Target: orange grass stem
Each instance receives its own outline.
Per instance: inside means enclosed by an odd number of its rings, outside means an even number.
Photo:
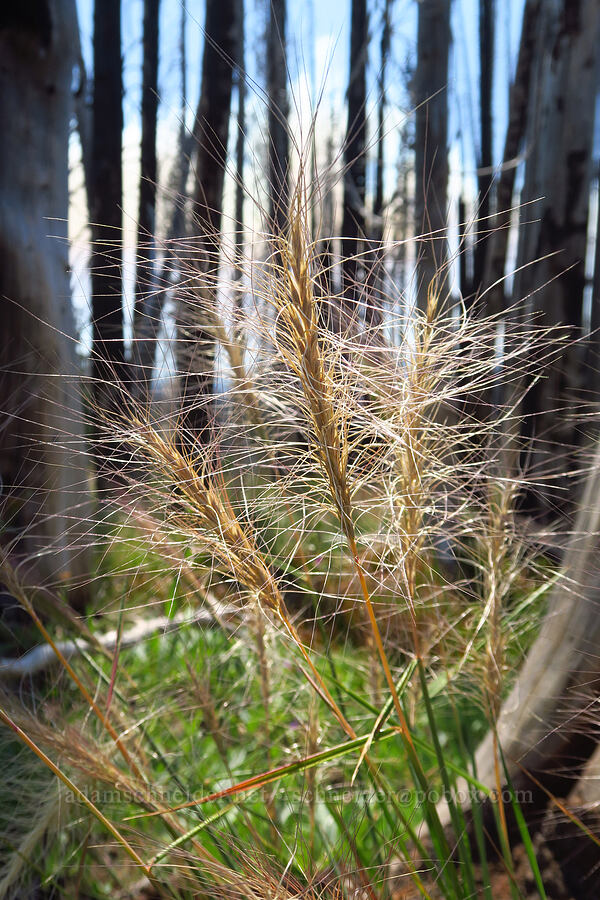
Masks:
[[[398,696],[378,625],[363,567],[360,561],[355,538],[352,532],[347,532],[346,536],[357,572],[371,627],[386,679],[405,739],[409,744],[413,753],[416,753],[410,733],[408,724]]]
[[[95,805],[42,750],[8,715],[5,711],[0,708],[0,720],[10,728],[17,736],[47,767],[84,804],[121,845],[130,857],[143,871],[149,877],[151,871],[128,841],[119,831],[103,814]]]
[[[356,739],[356,733],[346,719],[336,703],[316,668],[293,625],[284,615],[280,613],[280,619],[311,671],[315,679],[315,683],[314,687],[330,708],[340,723],[345,732],[352,739]]]
[[[122,756],[135,776],[146,784],[146,779],[135,761],[131,756],[118,734],[89,692],[43,624],[27,598],[21,597],[21,601],[44,638],[50,646],[88,704],[111,737]]]

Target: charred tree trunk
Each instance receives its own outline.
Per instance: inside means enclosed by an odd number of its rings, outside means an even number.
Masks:
[[[320,292],[324,301],[321,306],[321,315],[324,328],[334,329],[339,317],[334,307],[333,297],[335,293],[334,275],[333,236],[335,232],[335,213],[333,197],[333,185],[334,143],[330,129],[326,142],[326,155],[325,176],[321,179],[320,189],[322,193],[322,233],[318,244],[319,252]]]
[[[479,0],[479,47],[480,69],[480,143],[478,183],[479,205],[478,203],[479,234],[474,253],[474,279],[471,293],[475,296],[481,291],[484,275],[486,255],[488,243],[486,235],[490,227],[489,217],[491,206],[493,151],[493,83],[495,44],[494,36],[495,26],[495,0]]]
[[[395,251],[394,266],[394,283],[397,284],[401,293],[405,292],[408,280],[407,271],[407,246],[412,230],[414,215],[412,208],[412,199],[409,187],[410,174],[412,173],[412,155],[409,150],[410,139],[406,127],[401,132],[401,145],[400,154],[397,165],[397,183],[398,209],[395,227],[395,238],[399,242]]]
[[[385,137],[386,83],[387,65],[391,39],[391,10],[393,0],[386,0],[383,13],[380,48],[380,64],[378,80],[378,116],[376,174],[375,193],[373,202],[371,236],[373,244],[369,270],[367,276],[366,317],[370,324],[377,326],[382,323],[385,285],[382,250],[384,206],[384,180],[385,166],[384,149]]]
[[[186,127],[187,96],[186,23],[187,12],[184,3],[180,8],[179,40],[180,85],[181,85],[179,130],[175,163],[169,177],[169,187],[171,206],[168,217],[169,222],[160,273],[157,278],[156,289],[145,294],[144,305],[143,327],[144,333],[139,344],[140,366],[147,375],[147,383],[151,380],[154,369],[156,350],[165,298],[171,293],[179,275],[180,262],[176,250],[176,241],[185,237],[186,229],[186,186],[188,180],[193,143],[192,138]]]
[[[142,93],[141,112],[142,133],[141,138],[141,156],[139,197],[136,286],[134,316],[134,346],[132,356],[137,369],[134,376],[142,388],[142,392],[148,397],[153,370],[152,364],[155,346],[156,325],[148,320],[152,312],[150,299],[156,290],[154,275],[155,254],[154,249],[157,176],[156,138],[158,105],[159,19],[160,0],[144,0]],[[149,346],[144,346],[145,342],[149,342]]]
[[[69,583],[69,579],[87,577],[87,553],[79,540],[79,529],[88,516],[87,473],[80,394],[81,371],[76,352],[77,342],[71,299],[67,236],[68,202],[68,154],[70,123],[74,114],[73,71],[77,65],[78,27],[75,0],[49,0],[38,4],[35,20],[24,5],[4,6],[0,12],[0,196],[0,316],[4,335],[0,347],[0,510],[3,526],[2,549],[19,561],[19,571],[25,583]]]
[[[366,156],[366,70],[368,54],[368,17],[366,0],[352,0],[350,51],[350,67],[347,94],[348,117],[343,156],[344,166],[344,188],[342,234],[342,265],[343,291],[348,313],[354,316],[361,291],[360,283],[363,277],[363,269],[359,255],[363,249],[365,236]]]
[[[484,279],[486,291],[486,306],[491,315],[500,312],[506,307],[503,277],[505,273],[513,197],[518,160],[525,134],[531,82],[536,51],[540,4],[541,0],[526,0],[523,15],[519,52],[515,75],[510,89],[509,100],[509,116],[503,152],[502,168],[496,189],[496,213],[491,224],[491,234],[487,244]]]
[[[451,37],[450,0],[421,0],[418,13],[417,66],[415,77],[416,132],[415,139],[416,190],[415,195],[415,233],[427,235],[420,245],[417,275],[417,304],[422,311],[426,311],[429,286],[438,282],[438,276],[446,260],[447,195],[448,173],[448,110],[447,89],[449,52]]]
[[[173,179],[175,195],[170,225],[167,236],[168,242],[185,235],[185,224],[186,188],[190,169],[193,146],[193,135],[188,132],[186,125],[186,117],[188,105],[187,82],[186,24],[187,18],[186,6],[182,4],[180,10],[179,33],[180,104],[177,162],[174,168]]]
[[[198,275],[193,300],[182,314],[179,362],[183,380],[183,398],[184,406],[182,422],[186,433],[182,438],[192,444],[197,440],[204,443],[210,439],[214,417],[214,371],[215,343],[210,330],[211,311],[215,304],[221,237],[223,192],[229,132],[233,79],[238,42],[237,33],[237,0],[207,0],[200,98],[194,125],[193,136],[196,152],[193,207],[196,257],[194,264]]]
[[[554,476],[555,481],[543,490],[530,491],[523,502],[528,510],[549,518],[556,514],[557,499],[570,487],[564,477],[575,467],[580,436],[574,414],[589,400],[583,375],[584,348],[580,340],[582,336],[587,236],[600,37],[600,6],[596,0],[550,0],[542,6],[545,20],[539,47],[540,58],[539,75],[533,84],[536,94],[528,134],[528,152],[523,201],[542,200],[532,209],[523,208],[523,218],[536,220],[521,226],[518,265],[540,260],[537,265],[524,268],[515,280],[516,297],[529,297],[527,313],[537,308],[544,312],[543,325],[563,327],[564,349],[544,372],[545,377],[535,383],[524,401],[525,438],[533,478]],[[564,514],[570,511],[562,498],[559,505]],[[544,291],[533,293],[542,285]]]
[[[120,0],[96,0],[94,7],[94,83],[92,117],[90,211],[93,247],[91,266],[92,278],[92,317],[93,323],[92,372],[95,400],[101,409],[110,408],[115,401],[114,383],[123,377],[124,357],[122,283],[122,153],[121,149],[123,121],[122,107],[121,8]],[[100,457],[108,452],[108,447],[100,448]]]
[[[590,333],[587,343],[587,352],[586,367],[589,372],[598,372],[600,365],[600,167],[597,174],[597,208],[596,231],[592,288],[592,295],[590,315]]]
[[[267,49],[268,136],[269,215],[271,229],[275,235],[285,230],[288,215],[289,185],[288,159],[289,155],[286,35],[286,0],[270,0],[270,12],[268,28]]]
[[[245,53],[244,0],[238,0],[238,53],[236,63],[237,95],[238,106],[237,111],[236,158],[235,211],[236,243],[236,265],[234,275],[235,280],[239,283],[242,277],[244,246],[244,199],[245,195],[244,174],[246,126],[246,88]],[[236,297],[236,303],[241,304],[243,297],[242,291],[238,291]]]
[[[229,133],[234,68],[238,50],[237,23],[238,3],[234,0],[208,0],[207,4],[200,98],[194,124],[193,136],[196,147],[196,161],[194,179],[194,226],[202,256],[219,243],[222,221],[222,202]]]

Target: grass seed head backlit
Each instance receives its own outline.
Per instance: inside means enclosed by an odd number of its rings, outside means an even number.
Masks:
[[[33,710],[2,697],[7,719],[29,737],[40,764],[47,758],[82,789],[100,783],[130,799],[86,807],[95,843],[112,816],[116,846],[160,894],[265,898],[388,898],[390,861],[398,858],[421,896],[473,897],[474,874],[451,858],[450,841],[463,848],[463,811],[452,802],[452,838],[432,796],[470,768],[474,737],[461,731],[461,716],[475,728],[496,720],[510,665],[523,651],[518,634],[538,577],[512,515],[522,476],[504,467],[525,375],[530,374],[532,330],[506,324],[502,370],[497,361],[495,320],[469,316],[451,294],[443,271],[430,285],[426,312],[414,311],[390,278],[380,317],[369,315],[367,294],[352,301],[332,288],[317,236],[310,232],[310,197],[301,165],[284,229],[269,237],[267,258],[250,247],[245,259],[214,259],[199,272],[186,247],[170,246],[185,341],[197,333],[220,348],[221,395],[204,392],[148,404],[122,390],[121,403],[89,412],[94,429],[115,452],[118,480],[92,528],[107,541],[98,576],[100,629],[108,620],[119,634],[156,607],[168,616],[190,609],[190,624],[146,640],[138,649],[114,649],[96,658],[93,642],[72,664],[62,658],[62,680]],[[499,407],[492,400],[494,386],[507,376],[515,384],[515,402]],[[205,362],[193,351],[179,380],[205,374]],[[207,410],[208,426],[200,436],[189,426],[192,411]],[[193,624],[199,607],[214,615],[214,628]],[[428,827],[434,846],[424,846],[418,831],[421,822]],[[406,784],[410,801],[396,799],[398,783]],[[347,809],[335,793],[338,782],[348,792]],[[29,598],[21,604],[44,630]],[[9,861],[5,876],[15,886],[19,877]],[[31,847],[31,834],[24,830],[20,847]]]

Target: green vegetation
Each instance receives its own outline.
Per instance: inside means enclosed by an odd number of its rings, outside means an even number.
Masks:
[[[517,800],[505,789],[504,804],[493,793],[503,782],[501,749],[496,746],[497,785],[480,785],[473,767],[475,746],[494,723],[511,678],[533,637],[551,577],[520,540],[512,512],[519,483],[496,473],[511,409],[502,409],[483,423],[467,414],[471,396],[490,382],[486,323],[457,317],[445,300],[443,278],[430,290],[428,307],[397,348],[386,343],[383,328],[364,335],[353,317],[333,328],[325,327],[324,304],[343,314],[342,298],[322,299],[320,271],[307,233],[300,186],[287,238],[278,240],[277,260],[254,281],[256,308],[228,327],[204,298],[202,320],[228,341],[234,421],[225,421],[204,444],[183,428],[184,416],[160,423],[124,395],[122,410],[99,415],[107,439],[128,451],[129,461],[112,502],[120,511],[107,530],[90,615],[76,620],[86,648],[69,659],[58,640],[72,635],[75,627],[37,618],[36,603],[5,563],[6,585],[57,652],[57,666],[26,681],[27,693],[3,691],[0,716],[13,733],[3,786],[8,798],[17,794],[23,818],[5,822],[2,892],[9,896],[37,872],[41,883],[69,897],[137,896],[145,883],[159,897],[389,897],[411,882],[416,897],[491,897],[489,866],[514,870],[507,813],[515,816],[541,898],[546,896]],[[259,362],[246,371],[245,343],[259,328],[262,336]],[[155,632],[130,645],[131,628],[141,620],[157,620]],[[525,371],[517,337],[506,336],[506,352]],[[117,629],[112,646],[100,640],[109,627]]]

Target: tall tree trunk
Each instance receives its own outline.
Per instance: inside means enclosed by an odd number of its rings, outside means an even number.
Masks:
[[[394,282],[398,287],[401,293],[405,292],[408,281],[407,272],[407,245],[411,236],[414,217],[409,182],[413,170],[411,154],[409,150],[409,136],[406,127],[402,129],[400,137],[400,153],[397,165],[397,179],[398,211],[395,226],[395,238],[398,243],[395,253],[394,268]]]
[[[183,380],[184,413],[182,423],[187,433],[182,437],[187,441],[209,441],[214,417],[214,371],[215,343],[207,324],[216,300],[216,280],[218,275],[221,238],[223,192],[228,142],[234,68],[238,49],[237,20],[238,0],[207,0],[200,98],[194,125],[193,137],[196,148],[193,207],[196,257],[195,264],[198,276],[195,292],[197,300],[182,315],[181,331],[182,339],[179,343],[179,362]]]
[[[437,282],[438,275],[446,260],[447,195],[448,173],[448,100],[447,93],[449,50],[451,41],[450,0],[421,0],[418,13],[417,64],[415,79],[416,130],[415,141],[415,225],[417,234],[432,235],[423,240],[419,248],[417,302],[422,311],[426,311],[429,286]]]
[[[318,158],[316,130],[316,124],[317,110],[313,108],[310,132],[310,188],[311,194],[310,217],[310,233],[313,241],[318,241],[320,229],[320,221],[322,209],[321,203],[316,201],[320,194],[320,186],[318,168]],[[308,23],[308,69],[311,104],[315,104],[318,93],[316,74],[316,63],[315,54],[316,50],[315,13],[315,0],[307,0],[306,7],[306,12]]]
[[[350,65],[347,95],[348,118],[343,156],[344,166],[344,188],[342,234],[342,268],[344,297],[351,315],[355,314],[355,306],[361,294],[360,282],[363,276],[363,270],[358,257],[362,250],[365,237],[366,155],[366,70],[368,54],[368,17],[366,0],[352,0],[350,47]]]
[[[540,39],[540,74],[534,85],[537,93],[528,132],[528,154],[522,202],[543,199],[532,208],[523,208],[523,218],[536,220],[521,227],[517,265],[540,261],[523,269],[515,280],[516,297],[529,297],[528,311],[538,308],[544,312],[543,324],[549,326],[564,325],[565,347],[526,396],[524,438],[533,445],[525,451],[531,456],[532,476],[556,475],[555,484],[527,495],[525,502],[529,509],[550,517],[556,514],[557,496],[568,496],[571,490],[561,474],[576,466],[576,451],[580,438],[573,414],[584,406],[586,384],[583,376],[584,348],[581,344],[589,204],[600,40],[600,6],[596,0],[549,0],[544,5],[545,33]],[[568,513],[568,503],[560,499],[560,508]],[[543,284],[543,292],[534,293]]]
[[[182,2],[180,9],[179,32],[180,107],[177,159],[174,169],[174,180],[175,196],[170,225],[167,235],[167,240],[171,241],[185,235],[185,221],[186,187],[189,174],[193,144],[193,135],[188,132],[186,125],[186,120],[188,103],[187,86],[187,65],[186,34],[187,12],[185,6]]]
[[[269,142],[268,153],[269,203],[270,226],[275,235],[284,230],[287,222],[289,197],[289,150],[287,80],[286,23],[286,0],[270,0],[270,9],[267,44],[268,138]]]
[[[491,224],[491,234],[487,244],[484,283],[486,290],[486,306],[491,315],[500,312],[506,308],[504,282],[511,214],[518,158],[525,134],[531,82],[536,52],[540,6],[541,0],[525,0],[518,57],[515,75],[510,88],[508,118],[501,170],[496,189],[496,213]]]
[[[592,291],[590,318],[590,335],[587,340],[586,367],[588,371],[598,371],[600,367],[600,170],[597,181],[597,210]]]
[[[380,63],[378,79],[378,107],[376,173],[375,193],[373,202],[371,236],[373,245],[367,278],[366,317],[369,323],[376,326],[383,322],[383,308],[385,284],[382,253],[384,204],[385,146],[385,114],[387,98],[386,94],[387,86],[386,82],[387,66],[391,40],[391,11],[394,0],[385,0],[381,33],[380,50]]]
[[[236,158],[235,211],[236,245],[236,264],[234,274],[235,281],[239,284],[242,278],[243,270],[243,259],[245,238],[244,221],[244,204],[245,192],[244,175],[246,124],[246,88],[245,53],[244,0],[238,0],[238,51],[236,63],[237,95],[238,106],[237,113]],[[236,292],[236,303],[241,303],[243,298],[243,288]]]
[[[494,34],[495,30],[495,0],[479,0],[479,48],[480,70],[480,142],[478,184],[479,199],[477,217],[480,223],[477,230],[486,233],[490,227],[489,217],[491,205],[492,172],[493,160],[493,83],[495,48]],[[472,293],[476,294],[482,289],[488,240],[485,235],[478,237],[474,252],[474,279]]]
[[[152,303],[147,301],[156,291],[154,276],[155,255],[154,250],[157,176],[157,162],[156,141],[158,102],[159,22],[160,0],[144,0],[142,85],[141,122],[142,126],[137,251],[137,260],[134,320],[134,344],[132,356],[137,369],[134,376],[147,397],[152,376],[156,326],[149,322]],[[149,341],[149,346],[145,348],[144,343]]]
[[[234,0],[207,0],[205,30],[205,43],[203,56],[200,98],[194,124],[193,136],[196,147],[196,160],[194,182],[194,228],[201,251],[211,251],[211,265],[215,243],[218,250],[222,221],[222,203],[225,171],[227,155],[234,69],[238,51],[238,3]]]
[[[143,371],[148,373],[146,381],[150,382],[154,371],[155,358],[162,314],[166,297],[172,293],[173,285],[179,274],[179,263],[175,253],[175,240],[185,238],[186,228],[186,189],[190,168],[190,163],[193,145],[193,137],[186,129],[187,96],[186,20],[188,16],[183,2],[180,8],[179,39],[180,98],[179,127],[175,161],[169,177],[169,188],[171,207],[168,218],[169,222],[166,237],[166,254],[163,260],[160,274],[157,278],[157,289],[146,294],[144,304],[144,326],[146,331],[139,345],[140,365]]]
[[[377,225],[381,228],[381,221],[384,205],[384,185],[385,163],[384,155],[385,129],[385,113],[387,102],[387,85],[386,80],[387,66],[391,40],[391,13],[393,0],[385,0],[380,45],[380,65],[378,79],[378,92],[379,96],[378,109],[377,137],[376,177],[373,213]]]
[[[463,187],[458,202],[458,242],[460,250],[459,261],[459,278],[460,290],[463,298],[468,297],[472,289],[472,280],[469,276],[469,270],[472,259],[468,239],[467,205],[465,199]]]
[[[91,263],[92,301],[92,372],[95,404],[101,409],[109,409],[117,403],[116,382],[123,378],[124,357],[122,282],[122,135],[123,121],[122,106],[121,7],[120,0],[95,0],[93,48],[94,62],[94,83],[92,117],[91,167],[92,183],[89,190],[92,240],[93,244]],[[97,449],[99,467],[111,455],[111,447],[99,438]]]
[[[0,197],[0,315],[3,331],[0,354],[0,513],[3,523],[3,548],[22,561],[18,569],[25,582],[61,581],[86,576],[86,553],[77,535],[88,515],[87,473],[80,395],[80,367],[71,298],[67,237],[68,204],[68,154],[70,123],[74,114],[73,71],[77,65],[78,27],[75,0],[48,0],[37,4],[37,16],[31,17],[27,5],[4,7],[0,14]]]
[[[321,305],[321,312],[323,327],[331,329],[335,327],[335,321],[339,317],[333,307],[333,297],[335,293],[334,274],[333,237],[335,230],[335,211],[333,194],[334,182],[333,170],[334,160],[333,124],[326,139],[326,154],[325,175],[321,179],[320,187],[322,200],[322,213],[321,236],[318,244],[319,252],[320,292],[325,302]]]

